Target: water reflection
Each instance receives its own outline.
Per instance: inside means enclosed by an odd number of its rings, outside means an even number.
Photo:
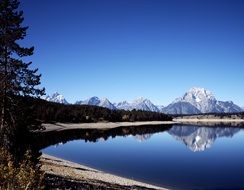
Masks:
[[[69,141],[82,139],[86,141],[91,142],[105,141],[109,139],[110,138],[114,138],[120,136],[126,137],[127,136],[131,135],[135,137],[138,141],[144,141],[149,139],[152,135],[156,133],[163,132],[170,129],[173,125],[145,125],[143,126],[131,126],[121,127],[103,130],[103,129],[97,130],[99,129],[82,129],[76,130],[78,129],[63,131],[54,131],[45,133],[41,133],[34,135],[36,136],[34,144],[39,150],[52,145],[58,145],[61,143],[63,144]]]
[[[173,136],[176,140],[182,141],[188,148],[194,152],[199,151],[203,151],[211,147],[217,138],[225,137],[229,137],[230,138],[240,131],[240,129],[238,128],[220,126],[222,127],[203,127],[195,126],[189,125],[191,126],[182,125],[184,126],[179,126],[175,125],[170,129],[168,131],[169,134]]]
[[[154,134],[145,134],[141,135],[135,135],[134,138],[140,142],[146,141],[150,139],[153,135]]]
[[[132,135],[137,141],[141,142],[149,140],[155,133],[163,132],[165,131],[172,136],[177,140],[185,144],[191,151],[195,152],[199,151],[203,151],[209,148],[213,145],[217,138],[226,137],[232,137],[241,130],[241,128],[221,126],[220,125],[213,127],[201,127],[197,125],[155,125],[157,126],[122,127],[104,130],[91,129],[87,129],[63,131],[58,131],[39,134],[37,135],[35,144],[39,150],[52,145],[58,145],[63,144],[69,141],[74,140],[82,139],[86,141],[96,142],[100,141],[106,141],[110,138],[114,138],[118,136],[128,136]]]
[[[42,142],[42,147],[50,146],[41,151],[45,153],[92,167],[115,174],[159,185],[165,187],[180,189],[244,189],[244,183],[243,179],[244,173],[244,166],[243,162],[244,158],[244,140],[244,130],[240,128],[235,128],[231,126],[217,126],[213,127],[186,125],[185,126],[177,125],[171,126],[154,126],[124,127],[107,130],[86,130],[74,131],[69,134],[66,132],[50,133],[44,138],[37,138],[38,142]],[[59,143],[58,142],[66,143],[56,147],[48,145]],[[215,146],[208,151],[203,151],[211,147],[215,142]],[[216,143],[217,138],[222,138],[222,140]],[[187,148],[179,142],[183,143],[189,148]],[[201,151],[200,153],[194,153],[197,151]],[[232,139],[226,139],[233,137]]]

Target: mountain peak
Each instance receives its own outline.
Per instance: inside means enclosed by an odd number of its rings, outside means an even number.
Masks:
[[[108,98],[104,97],[100,99],[100,100],[104,102],[108,102],[109,101]]]
[[[196,102],[199,102],[207,98],[208,99],[212,99],[214,100],[215,98],[212,92],[208,90],[204,89],[206,88],[196,87],[194,87],[190,89],[189,90],[184,96],[184,97],[189,96],[191,96],[191,98],[195,99]]]
[[[164,109],[166,113],[172,111],[170,112],[175,112],[175,110],[180,110],[178,111],[184,110],[189,114],[196,114],[198,110],[202,113],[217,112],[215,113],[228,112],[237,112],[241,111],[241,108],[236,105],[232,102],[231,101],[225,102],[221,101],[217,101],[212,92],[204,88],[198,87],[194,87],[190,89],[182,96],[183,97],[178,98],[171,104]],[[193,107],[191,106],[193,106],[197,109],[193,109]],[[186,104],[184,103],[188,103],[188,105]]]
[[[203,88],[197,87],[193,87],[188,92],[187,91],[181,99],[180,97],[180,101],[183,101],[188,102],[194,106],[199,110],[204,113],[209,112],[209,110],[214,111],[215,103],[216,105],[216,100],[212,92]]]
[[[100,99],[96,96],[92,96],[92,97],[87,98],[90,100],[98,100]]]
[[[68,104],[67,100],[64,98],[64,96],[57,92],[54,93],[43,98],[45,99],[45,100],[57,103]]]
[[[189,91],[202,91],[202,92],[206,91],[206,89],[202,87],[195,87],[197,86],[190,88]]]
[[[92,96],[94,97],[91,97],[83,101],[79,101],[79,104],[88,105],[97,105],[101,102],[99,98],[96,96]]]
[[[76,104],[85,105],[91,105],[103,107],[110,109],[116,109],[114,105],[106,98],[101,98],[101,99],[96,96],[92,96],[94,97],[91,97],[83,101],[77,101]]]

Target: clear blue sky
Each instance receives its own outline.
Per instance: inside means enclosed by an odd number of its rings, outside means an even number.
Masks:
[[[24,23],[30,27],[24,44],[35,46],[35,53],[31,58],[34,67],[38,67],[42,77],[42,85],[46,87],[47,94],[57,91],[61,93],[71,102],[92,96],[107,97],[113,102],[124,100],[131,100],[140,96],[151,99],[155,104],[166,105],[176,98],[182,95],[185,91],[194,86],[204,87],[214,92],[215,96],[221,100],[231,100],[244,107],[244,1],[240,0],[114,0],[23,0],[20,5],[24,12],[25,19]]]

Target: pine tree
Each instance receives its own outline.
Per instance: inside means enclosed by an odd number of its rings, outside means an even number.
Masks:
[[[0,0],[0,105],[1,111],[0,115],[1,123],[0,129],[15,127],[17,120],[16,114],[20,114],[21,110],[18,109],[19,113],[16,112],[18,105],[18,97],[32,96],[33,97],[39,97],[44,94],[44,89],[39,89],[40,79],[41,75],[37,74],[38,69],[29,69],[32,62],[26,63],[23,61],[23,57],[29,56],[33,55],[34,47],[27,48],[20,45],[19,42],[25,38],[28,27],[23,27],[22,23],[24,19],[23,16],[23,11],[18,10],[19,4],[18,0]]]

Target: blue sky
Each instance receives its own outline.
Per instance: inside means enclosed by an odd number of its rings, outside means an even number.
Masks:
[[[190,88],[194,86],[204,87],[212,91],[219,100],[232,100],[239,105],[244,106],[244,18],[244,1],[239,0],[113,0],[23,0],[21,4],[25,18],[24,24],[29,26],[28,35],[22,44],[35,46],[35,53],[31,58],[34,67],[38,67],[42,77],[42,85],[46,87],[47,94],[57,91],[64,95],[70,102],[92,96],[107,97],[113,102],[124,100],[130,100],[140,97],[150,98],[155,104],[166,105],[181,95]]]

